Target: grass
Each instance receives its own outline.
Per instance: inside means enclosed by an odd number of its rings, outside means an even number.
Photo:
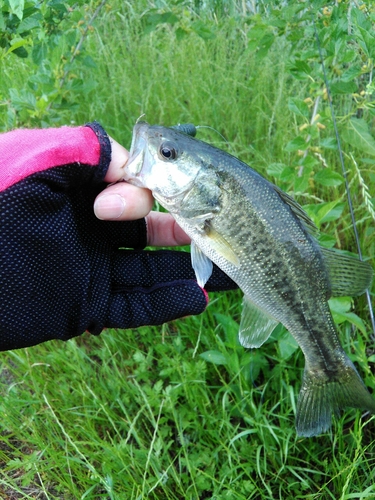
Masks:
[[[235,359],[243,353],[239,347],[230,349],[231,363],[221,366],[205,363],[197,352],[212,349],[223,342],[222,328],[206,325],[215,322],[215,310],[230,306],[227,297],[219,297],[204,316],[168,325],[162,329],[146,328],[130,332],[107,331],[99,339],[83,337],[65,344],[54,342],[32,349],[8,353],[8,382],[2,385],[2,428],[1,481],[4,492],[38,488],[47,491],[46,498],[244,498],[287,498],[287,492],[293,490],[295,498],[372,498],[364,496],[346,497],[345,492],[364,494],[367,488],[373,495],[373,476],[374,456],[372,446],[373,422],[360,419],[358,415],[350,411],[336,424],[332,434],[309,440],[297,438],[294,431],[294,411],[297,386],[300,369],[275,359],[275,345],[268,346],[265,359],[272,376],[263,384],[255,388],[244,369],[237,370]]]
[[[0,497],[5,499],[24,498],[63,499],[213,499],[217,500],[278,499],[367,499],[375,497],[375,419],[350,409],[334,423],[333,432],[311,439],[297,438],[294,428],[295,408],[303,367],[303,357],[282,328],[259,351],[246,351],[236,341],[242,295],[235,293],[212,294],[209,307],[203,315],[176,321],[160,328],[148,327],[130,331],[106,330],[98,338],[85,335],[67,343],[55,342],[0,355]],[[69,117],[77,124],[97,118],[116,139],[129,145],[133,123],[143,112],[150,123],[174,124],[187,121],[216,128],[230,142],[226,145],[216,133],[202,129],[201,137],[229,150],[285,189],[295,190],[289,175],[272,177],[270,164],[297,165],[296,152],[284,147],[299,134],[300,121],[287,105],[290,96],[306,99],[312,92],[309,82],[297,80],[291,75],[287,43],[281,38],[264,59],[259,59],[248,49],[240,26],[227,17],[211,25],[216,37],[206,41],[194,32],[177,42],[172,25],[164,25],[145,35],[137,9],[129,3],[113,2],[101,15],[85,43],[97,66],[95,70],[82,66],[79,77],[97,80],[95,91],[81,94]],[[367,325],[366,334],[354,332],[352,323],[340,323],[341,340],[370,388],[374,390],[374,352],[365,303],[361,297],[354,309]],[[357,165],[362,175],[351,181],[364,254],[373,255],[374,233],[369,209],[373,166]],[[306,189],[298,198],[303,205],[344,198],[344,186],[330,187],[318,185],[310,173]],[[322,224],[322,229],[340,246],[354,250],[349,217],[345,208],[342,214]],[[0,83],[0,93],[6,95],[8,85],[20,86],[28,70],[28,61],[8,60],[6,76]],[[324,159],[339,172],[336,151],[323,150]]]

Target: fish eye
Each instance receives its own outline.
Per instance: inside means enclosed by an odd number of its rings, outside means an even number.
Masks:
[[[163,143],[160,147],[159,151],[159,155],[160,155],[162,159],[168,160],[172,160],[176,158],[177,156],[177,150],[175,146],[171,143]]]

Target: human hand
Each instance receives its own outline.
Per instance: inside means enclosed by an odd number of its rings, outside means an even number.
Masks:
[[[113,182],[123,177],[121,171],[127,152],[122,147],[118,156],[115,143],[111,162],[111,144],[105,131],[96,123],[86,127],[37,130],[32,131],[22,130],[0,136],[0,301],[0,351],[29,346],[53,339],[67,340],[86,331],[98,334],[105,328],[133,328],[144,325],[156,325],[184,316],[201,313],[207,305],[207,294],[196,283],[189,253],[166,250],[152,251],[141,249],[148,245],[168,245],[188,243],[187,239],[168,214],[148,215],[148,226],[142,217],[148,213],[152,204],[151,193],[123,183],[107,186],[104,182]],[[125,208],[115,221],[98,220],[93,211],[94,200],[109,194],[120,194],[125,200]],[[234,288],[234,283],[215,266],[214,272],[206,286],[207,290],[222,290]],[[108,218],[108,197],[103,206],[96,205],[97,213]]]

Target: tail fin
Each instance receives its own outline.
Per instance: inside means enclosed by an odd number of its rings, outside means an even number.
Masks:
[[[337,369],[337,371],[329,373],[323,370],[309,370],[305,368],[302,386],[299,396],[297,407],[296,428],[298,436],[311,437],[327,431],[331,427],[332,419],[332,413],[339,415],[340,410],[348,406],[365,410],[375,413],[375,401],[371,396],[351,361],[347,357],[342,367]]]

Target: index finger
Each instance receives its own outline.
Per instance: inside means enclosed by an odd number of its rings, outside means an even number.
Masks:
[[[124,176],[124,168],[129,157],[129,152],[125,148],[112,138],[113,137],[108,136],[111,144],[111,161],[108,170],[104,179],[106,182],[111,183],[120,181]]]
[[[153,246],[183,246],[191,243],[191,239],[183,230],[169,213],[164,213],[152,211],[146,218],[147,224],[147,237],[148,245]]]

